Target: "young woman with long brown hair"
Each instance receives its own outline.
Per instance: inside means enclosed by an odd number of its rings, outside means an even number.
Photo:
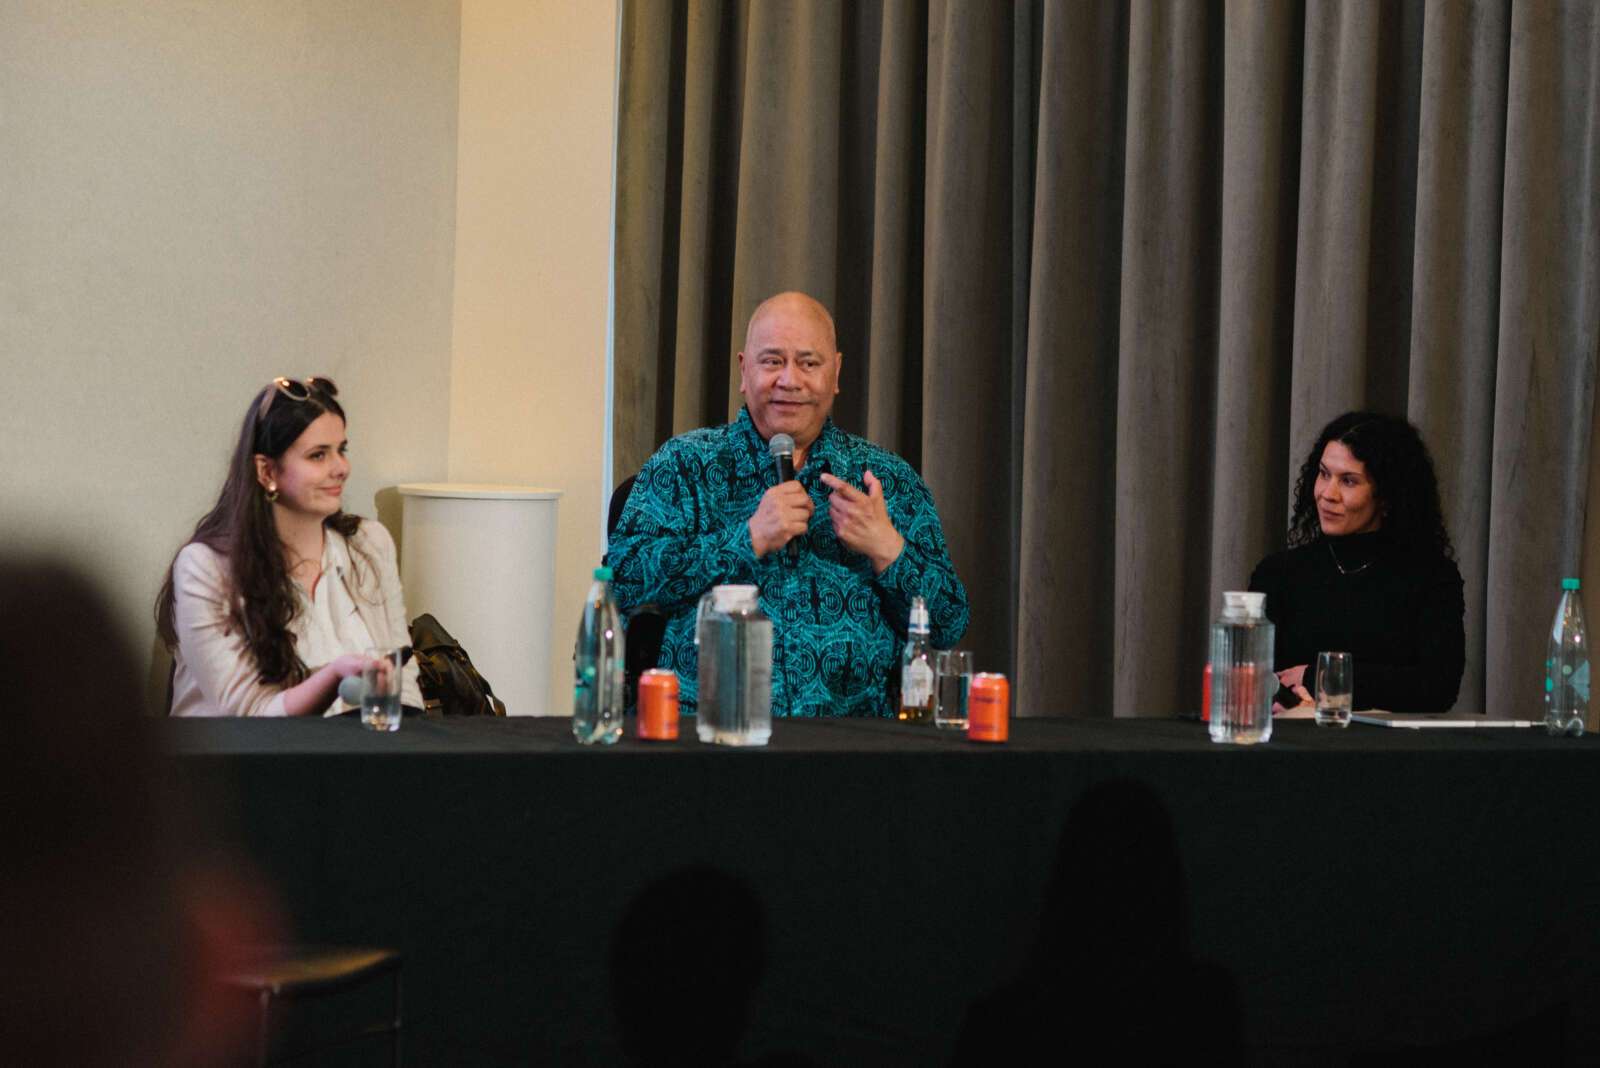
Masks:
[[[256,395],[245,415],[219,499],[175,557],[156,603],[158,633],[174,656],[172,716],[298,716],[337,711],[339,681],[364,669],[367,650],[403,646],[409,641],[393,540],[381,524],[342,511],[342,492],[349,473],[344,413],[331,380],[275,378]],[[403,703],[421,707],[415,665],[406,667]]]

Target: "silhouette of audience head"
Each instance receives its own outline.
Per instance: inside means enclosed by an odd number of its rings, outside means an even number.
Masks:
[[[212,980],[237,956],[244,941],[271,931],[271,910],[236,880],[191,853],[181,819],[183,810],[153,746],[154,724],[139,722],[141,679],[129,645],[97,592],[80,575],[57,564],[35,560],[0,560],[0,659],[7,667],[6,689],[0,696],[0,789],[6,817],[0,825],[0,911],[7,929],[0,973],[0,1046],[8,1063],[38,1066],[199,1066],[225,1063],[250,1031],[249,1009]]]
[[[1091,786],[1072,807],[1061,832],[1053,866],[1035,963],[1040,969],[1060,971],[1064,977],[1079,974],[1079,963],[1092,960],[1099,969],[1094,983],[1135,981],[1139,970],[1164,965],[1187,954],[1186,897],[1176,835],[1166,807],[1151,789],[1133,780],[1114,779]]]
[[[1073,804],[1060,834],[1037,939],[1023,972],[1011,983],[973,1004],[958,1038],[953,1064],[962,1065],[1001,1063],[1150,1064],[1237,1063],[1244,1059],[1239,1010],[1232,978],[1222,969],[1194,960],[1189,951],[1183,866],[1171,817],[1156,792],[1135,780],[1117,779],[1094,784]]]
[[[714,1067],[734,1064],[738,1046],[749,1020],[751,999],[765,968],[765,922],[758,898],[745,882],[709,866],[698,865],[674,871],[651,884],[631,901],[615,934],[611,957],[612,992],[625,1052],[637,1063],[645,1066],[692,1065]]]

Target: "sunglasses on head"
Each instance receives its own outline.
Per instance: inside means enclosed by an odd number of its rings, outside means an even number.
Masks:
[[[330,398],[338,395],[337,387],[330,378],[316,376],[300,381],[278,376],[268,384],[275,387],[264,392],[257,415],[258,421],[265,417],[270,408],[276,394],[281,394],[297,402],[307,401],[314,391]]]

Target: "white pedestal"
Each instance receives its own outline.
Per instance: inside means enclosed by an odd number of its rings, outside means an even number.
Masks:
[[[559,491],[529,487],[447,483],[399,485],[403,498],[402,579],[409,616],[430,612],[460,643],[512,715],[548,715]]]

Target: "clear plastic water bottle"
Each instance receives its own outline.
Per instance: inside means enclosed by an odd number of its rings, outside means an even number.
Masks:
[[[1588,643],[1577,578],[1563,578],[1563,591],[1550,633],[1545,683],[1546,725],[1551,735],[1566,734],[1577,737],[1585,730],[1589,705],[1589,667]]]
[[[1274,669],[1275,626],[1265,616],[1265,594],[1239,591],[1224,592],[1223,612],[1211,629],[1211,692],[1209,734],[1214,743],[1252,744],[1269,740],[1272,732],[1271,705],[1279,684]]]
[[[624,637],[619,611],[610,591],[612,572],[608,566],[594,570],[594,582],[587,596],[578,628],[574,654],[575,678],[572,730],[575,738],[583,744],[613,744],[620,738],[623,728],[625,655]]]
[[[767,745],[771,734],[772,663],[773,625],[759,607],[759,588],[752,585],[719,585],[702,597],[697,610],[696,640],[698,665],[696,723],[697,737],[703,742],[735,746]]]

